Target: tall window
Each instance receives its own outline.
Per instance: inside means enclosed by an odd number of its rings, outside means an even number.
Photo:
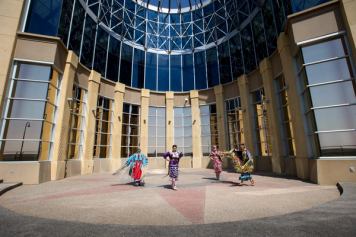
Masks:
[[[266,103],[264,95],[264,91],[265,90],[261,89],[252,93],[253,101],[254,115],[255,131],[256,137],[255,141],[255,145],[257,149],[258,155],[263,156],[271,156],[272,154],[272,147],[271,147],[269,134],[268,127],[268,121],[267,112],[265,104]]]
[[[245,143],[245,140],[243,132],[243,121],[242,114],[241,103],[240,97],[239,97],[225,101],[227,122],[229,147],[232,149],[233,148],[239,144],[241,144]]]
[[[78,85],[74,85],[73,88],[71,106],[70,129],[68,147],[69,145],[68,154],[68,159],[81,159],[83,152],[84,130],[86,126],[87,96],[87,92],[85,89],[81,88]]]
[[[209,155],[211,150],[211,145],[215,145],[219,146],[217,122],[216,105],[214,104],[210,104],[212,105],[200,105],[201,125],[202,149],[203,155]]]
[[[111,144],[112,138],[112,129],[113,105],[114,101],[105,97],[99,96],[98,98],[96,114],[96,128],[95,139],[94,152],[93,156],[96,158],[109,158],[111,154],[112,142]]]
[[[178,150],[182,152],[186,156],[191,156],[192,154],[192,124],[191,107],[175,107],[174,110],[174,143],[178,146]]]
[[[310,135],[314,141],[314,154],[323,156],[344,155],[356,155],[356,85],[350,58],[344,38],[337,38],[310,45],[303,46],[301,50],[302,58],[300,74],[303,91],[303,96],[306,106],[306,114],[310,129]]]
[[[278,97],[278,108],[280,120],[280,125],[282,128],[282,139],[284,151],[284,154],[288,156],[295,156],[295,143],[291,119],[290,121],[291,116],[289,104],[289,100],[286,83],[285,84],[285,79],[283,75],[277,77],[275,81],[276,89]]]
[[[45,160],[50,159],[53,142],[53,135],[55,124],[55,119],[57,108],[57,100],[59,95],[60,77],[57,71],[46,65],[15,62],[13,67],[13,71],[3,113],[0,130],[0,142],[1,146],[0,155],[0,160],[14,161]]]
[[[127,157],[135,152],[139,146],[139,142],[140,118],[140,109],[138,105],[136,105],[124,103],[123,108],[123,116],[122,133],[121,156],[123,157]]]
[[[149,107],[148,122],[148,156],[151,157],[158,157],[162,156],[166,149],[166,141],[165,143],[166,135],[166,110],[165,108],[153,107]]]

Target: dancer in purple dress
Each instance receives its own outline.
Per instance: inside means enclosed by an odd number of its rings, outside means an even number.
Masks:
[[[220,178],[220,174],[222,171],[222,161],[223,153],[218,150],[216,145],[214,145],[213,147],[212,145],[212,150],[210,154],[210,159],[212,160],[214,169],[216,175],[216,179],[219,180]]]
[[[177,190],[176,183],[177,178],[178,180],[178,176],[179,170],[178,172],[179,165],[179,161],[183,154],[182,152],[177,151],[177,145],[173,145],[172,147],[172,151],[169,151],[164,154],[163,158],[169,161],[169,169],[168,173],[172,183],[171,182],[172,188],[173,190]]]

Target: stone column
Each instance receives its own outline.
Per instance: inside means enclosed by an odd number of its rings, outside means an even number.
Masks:
[[[140,128],[140,141],[141,139],[140,146],[141,150],[143,154],[147,154],[148,150],[148,119],[149,105],[150,91],[147,89],[142,89],[141,92],[141,105]]]
[[[64,178],[65,170],[65,163],[67,159],[68,139],[69,132],[70,126],[70,113],[71,103],[68,99],[72,98],[73,85],[74,79],[78,64],[79,59],[78,58],[73,51],[69,51],[67,56],[66,63],[60,87],[60,95],[58,103],[56,124],[54,132],[53,154],[51,162],[51,180],[56,180]]]
[[[242,118],[243,116],[243,123],[245,142],[246,146],[255,157],[256,154],[256,148],[254,145],[254,141],[253,139],[255,131],[254,130],[254,125],[253,108],[252,108],[250,92],[249,88],[247,75],[243,75],[238,78],[238,83],[240,94],[241,101],[241,105],[243,113]]]
[[[166,135],[166,150],[171,150],[174,143],[174,109],[173,111],[174,103],[174,93],[172,92],[166,92]]]
[[[216,100],[217,120],[218,133],[219,143],[219,148],[220,150],[224,150],[227,149],[226,138],[226,130],[225,121],[224,102],[223,89],[222,85],[219,85],[214,87],[214,91]]]
[[[9,80],[11,70],[13,53],[15,48],[16,34],[18,30],[21,19],[21,14],[24,4],[24,0],[1,0],[0,3],[0,56],[0,112],[2,112],[3,105],[5,101],[7,85]]]
[[[87,108],[86,125],[84,131],[83,155],[81,162],[82,162],[81,174],[89,174],[93,172],[93,160],[94,144],[95,136],[96,122],[97,104],[100,82],[101,78],[101,74],[93,70],[91,70],[88,83],[88,89]]]
[[[293,125],[292,127],[293,133],[295,137],[296,159],[296,164],[297,176],[302,179],[309,179],[309,166],[308,153],[306,143],[307,139],[306,132],[303,121],[304,114],[302,108],[301,96],[298,90],[298,83],[297,72],[295,71],[294,60],[291,50],[290,42],[287,35],[285,33],[281,33],[277,41],[278,51],[280,55],[282,66],[282,68],[286,83],[288,87],[288,93],[290,98],[289,103],[291,111],[291,117],[290,119]]]
[[[202,150],[201,127],[200,111],[199,104],[199,95],[198,91],[194,90],[190,91],[191,108],[192,114],[192,141],[193,161],[193,168],[201,168],[202,164],[202,155],[203,157]]]
[[[275,90],[274,89],[274,81],[272,67],[270,59],[266,58],[259,64],[260,72],[262,77],[264,90],[265,94],[267,114],[268,120],[268,130],[270,134],[269,139],[271,140],[272,150],[272,158],[271,156],[272,164],[272,171],[275,173],[280,174],[284,171],[283,144],[281,137],[282,132],[281,130],[281,126],[279,123],[278,113],[279,115],[278,106],[278,98]]]
[[[345,23],[345,27],[347,31],[347,34],[349,42],[351,47],[350,47],[353,55],[353,59],[356,60],[356,19],[355,15],[356,9],[356,0],[343,0],[339,2],[341,2],[342,10],[342,15]]]
[[[125,90],[125,85],[121,83],[116,83],[114,94],[114,100],[113,117],[112,122],[113,120],[112,135],[112,163],[111,168],[112,166],[112,171],[117,170],[120,166],[121,168],[121,143],[122,135],[123,105]]]

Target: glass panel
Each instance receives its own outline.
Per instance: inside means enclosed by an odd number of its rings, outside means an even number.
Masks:
[[[119,65],[120,55],[120,41],[119,41],[115,38],[111,36],[110,37],[107,65],[107,73],[106,77],[111,80],[115,82],[119,81],[118,80]]]
[[[156,54],[147,52],[146,55],[146,65],[145,78],[146,76],[145,83],[145,88],[153,90],[157,90],[157,56]]]
[[[227,40],[225,43],[221,44],[218,46],[219,60],[220,78],[222,84],[232,81],[231,69],[230,60],[229,43]]]
[[[31,33],[47,35],[56,36],[58,28],[61,11],[62,4],[62,0],[54,0],[50,1],[44,0],[31,0],[31,3],[27,18],[25,31]]]
[[[23,63],[18,63],[16,75],[15,77],[21,79],[39,80],[42,81],[49,81],[51,72],[51,67],[49,66],[40,65]]]
[[[134,58],[132,76],[132,86],[138,88],[143,88],[144,84],[144,74],[145,56],[145,52],[141,50],[135,48],[134,51]]]
[[[192,54],[185,54],[182,56],[183,64],[183,90],[186,91],[193,90],[194,88],[194,81],[193,56]]]
[[[95,38],[96,32],[96,23],[88,16],[87,15],[85,22],[84,34],[83,39],[82,45],[81,56],[80,61],[86,66],[90,69],[92,69],[92,65],[94,49]]]
[[[312,87],[311,86],[310,91],[313,104],[314,107],[320,106],[335,105],[341,104],[356,103],[356,97],[352,82],[350,81],[339,83],[320,86]]]
[[[323,60],[336,57],[341,57],[345,55],[342,42],[341,39],[337,39],[329,41],[309,46],[306,46],[302,48],[303,57],[305,63],[309,63],[321,60]]]
[[[161,91],[169,91],[169,56],[167,55],[159,54],[158,57],[158,90]]]
[[[182,91],[182,74],[181,55],[171,55],[170,58],[171,80],[171,90],[174,91]]]
[[[219,74],[218,63],[217,52],[216,48],[211,48],[206,51],[207,70],[208,83],[208,87],[211,87],[219,84]]]
[[[34,101],[16,100],[12,100],[10,101],[9,110],[9,117],[16,118],[27,118],[42,119],[44,114],[45,102],[39,101]]]
[[[306,67],[306,72],[308,77],[309,85],[331,81],[347,79],[350,79],[350,74],[348,66],[346,59],[338,59],[340,60],[325,62],[326,63],[311,65]]]
[[[342,129],[352,129],[356,128],[356,105],[351,106],[339,107],[324,109],[316,110],[314,111],[317,128],[318,131],[326,131]]]
[[[21,98],[37,99],[41,99],[45,100],[47,96],[48,85],[47,83],[43,83],[24,81],[18,81],[14,80],[13,83],[13,88],[14,86],[12,97]],[[53,87],[50,88],[53,90]]]
[[[80,47],[82,38],[83,28],[84,21],[83,20],[85,15],[85,11],[81,4],[75,4],[75,7],[73,15],[75,16],[72,21],[70,37],[69,43],[69,47],[68,48],[73,50],[76,54],[76,55],[80,55]]]
[[[129,46],[125,44],[122,44],[121,58],[120,73],[120,82],[125,84],[126,85],[131,86],[131,77],[132,59],[132,47]]]
[[[108,42],[108,33],[99,26],[98,29],[96,43],[95,55],[94,64],[94,69],[102,74],[100,75],[104,77],[105,77],[106,69],[106,62]]]
[[[356,133],[354,130],[353,132],[349,132],[329,133],[324,133],[318,134],[320,145],[321,151],[321,155],[330,156],[336,155],[340,156],[355,156],[356,154]]]
[[[41,139],[42,128],[43,122],[41,121],[36,121],[16,120],[9,120],[6,122],[4,136],[7,139]]]
[[[202,51],[194,54],[195,70],[195,89],[203,89],[207,88],[206,71],[206,70],[205,51]]]

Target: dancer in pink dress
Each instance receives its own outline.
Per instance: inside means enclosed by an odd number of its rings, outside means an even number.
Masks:
[[[212,160],[214,169],[215,171],[217,181],[218,180],[220,179],[220,174],[222,171],[222,163],[223,153],[219,152],[216,145],[214,145],[210,154],[210,159]]]

